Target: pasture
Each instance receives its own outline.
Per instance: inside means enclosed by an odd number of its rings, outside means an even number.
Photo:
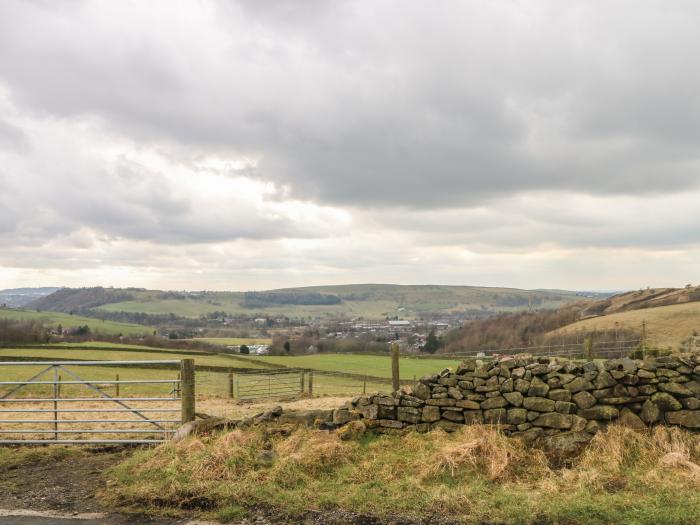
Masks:
[[[27,320],[40,321],[46,325],[55,327],[60,324],[64,329],[75,328],[86,325],[90,327],[91,331],[111,335],[116,335],[120,334],[129,335],[141,335],[153,333],[154,328],[141,325],[109,321],[55,312],[0,308],[0,318],[15,320]]]
[[[391,360],[389,356],[346,354],[313,354],[315,355],[292,356],[250,356],[250,362],[268,363],[295,368],[307,368],[317,370],[358,374],[387,378],[391,378]],[[447,367],[456,367],[461,361],[455,360],[434,358],[418,359],[403,356],[400,360],[400,378],[407,380],[420,377],[424,375],[438,372]]]

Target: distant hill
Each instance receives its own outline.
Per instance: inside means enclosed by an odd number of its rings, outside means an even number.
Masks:
[[[690,286],[683,288],[657,288],[634,291],[618,294],[597,302],[590,305],[581,312],[581,319],[598,316],[628,311],[700,301],[700,286],[694,287]]]
[[[531,309],[554,308],[585,298],[598,298],[602,295],[569,291],[531,290],[464,286],[357,284],[353,285],[306,287],[252,292],[167,292],[154,290],[99,288],[64,289],[30,304],[31,308],[62,312],[85,312],[90,310],[161,315],[172,314],[185,317],[198,317],[216,312],[223,312],[230,315],[256,315],[285,316],[297,318],[335,316],[375,318],[393,317],[412,318],[427,314],[438,315],[460,314],[477,318],[501,312],[513,312]]]
[[[10,308],[21,308],[32,302],[40,299],[56,292],[60,288],[56,287],[40,287],[38,288],[20,288],[0,290],[0,304]]]

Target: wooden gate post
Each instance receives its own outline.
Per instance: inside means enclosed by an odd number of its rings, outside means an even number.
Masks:
[[[183,359],[181,362],[181,384],[182,422],[183,424],[195,420],[195,366],[194,359]]]
[[[234,397],[234,376],[233,372],[229,372],[228,377],[228,388],[229,398],[233,399]]]
[[[398,343],[393,343],[391,346],[392,373],[392,385],[393,391],[398,391],[400,387],[399,355],[399,347]]]
[[[310,370],[309,372],[308,385],[308,389],[309,395],[313,395],[313,380],[314,374],[313,370]]]

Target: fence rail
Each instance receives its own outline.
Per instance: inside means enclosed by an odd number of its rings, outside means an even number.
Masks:
[[[168,439],[180,424],[194,419],[194,361],[190,359],[178,360],[108,361],[16,361],[0,362],[0,445],[31,444],[146,444],[160,443]],[[168,379],[152,378],[120,379],[118,373],[115,379],[83,379],[74,368],[102,366],[139,367],[144,365],[158,365],[181,371],[176,378]],[[167,391],[148,396],[141,391],[132,396],[120,394],[120,387],[144,387],[146,384],[156,388],[167,386]],[[11,376],[21,367],[39,368],[38,372],[23,381]],[[101,406],[105,403],[117,405],[109,408],[99,408],[92,406],[73,408],[78,403]],[[173,418],[172,413],[180,412],[180,418]],[[77,419],[71,419],[69,414],[78,414]],[[115,393],[108,393],[105,389],[114,389]],[[40,393],[48,391],[48,395],[42,397]],[[89,440],[84,436],[99,436]],[[30,394],[24,398],[18,394]],[[109,419],[112,414],[117,419]]]

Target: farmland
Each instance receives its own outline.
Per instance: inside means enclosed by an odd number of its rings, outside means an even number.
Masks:
[[[28,320],[39,321],[49,326],[53,326],[62,325],[64,329],[74,328],[86,325],[90,327],[91,331],[112,335],[122,334],[127,335],[139,335],[153,333],[153,328],[146,326],[134,324],[115,322],[57,312],[50,312],[15,309],[0,308],[0,318],[15,320]]]
[[[222,337],[204,337],[200,338],[195,338],[190,341],[199,341],[214,345],[225,346],[256,345],[272,344],[272,340],[269,338],[244,338]]]
[[[391,378],[391,362],[389,356],[338,354],[317,354],[302,356],[258,356],[249,358],[251,362],[268,363],[290,367],[307,368],[317,370],[341,372],[357,374],[366,374],[371,376]],[[455,367],[459,364],[459,360],[431,359],[420,359],[404,357],[400,359],[400,367],[401,379],[413,379],[414,375],[417,379],[423,375],[438,372],[447,367]]]

